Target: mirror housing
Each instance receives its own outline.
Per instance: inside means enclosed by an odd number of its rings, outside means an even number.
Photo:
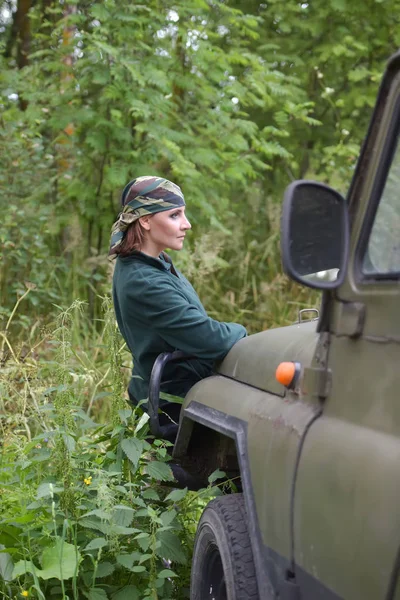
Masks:
[[[289,185],[285,192],[284,198],[281,227],[281,247],[283,267],[286,273],[293,279],[309,287],[319,289],[333,289],[339,287],[343,282],[348,258],[349,244],[349,220],[346,200],[337,191],[322,183],[305,180],[298,180]]]

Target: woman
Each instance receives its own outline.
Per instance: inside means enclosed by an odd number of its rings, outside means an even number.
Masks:
[[[122,211],[112,229],[110,257],[117,258],[113,279],[113,297],[116,316],[120,331],[133,357],[132,377],[128,389],[131,402],[137,404],[140,400],[147,399],[150,375],[155,360],[160,353],[180,350],[198,359],[167,364],[164,370],[161,390],[170,394],[183,397],[196,382],[212,374],[215,361],[221,360],[238,340],[246,335],[246,329],[239,324],[219,322],[209,317],[190,283],[174,266],[164,249],[182,250],[186,233],[191,227],[185,213],[185,202],[180,187],[162,177],[144,176],[133,180],[125,188],[122,195]],[[163,401],[160,407],[176,421],[179,416],[180,405]]]

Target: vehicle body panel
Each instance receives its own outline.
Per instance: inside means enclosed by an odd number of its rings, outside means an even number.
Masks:
[[[316,321],[307,321],[298,324],[266,331],[255,334],[242,339],[234,346],[219,366],[218,373],[265,391],[284,396],[285,388],[275,378],[275,370],[282,361],[301,361],[306,365],[310,365],[315,349],[318,337],[316,333]]]
[[[400,579],[399,575],[400,569],[400,548],[399,548],[397,557],[396,566],[395,570],[393,574],[392,586],[394,591],[389,590],[388,594],[387,596],[388,600],[400,600]]]
[[[191,410],[192,405],[199,405],[208,410],[208,425],[211,429],[218,428],[223,431],[224,423],[218,423],[217,414],[222,414],[227,421],[233,418],[246,424],[245,445],[237,451],[244,453],[248,471],[248,484],[242,486],[247,508],[254,502],[258,530],[261,538],[261,547],[253,550],[269,561],[269,578],[279,582],[284,577],[284,571],[290,568],[291,546],[291,524],[289,519],[293,477],[302,435],[315,414],[315,407],[254,388],[217,374],[196,384],[190,391],[185,400],[180,428],[180,438],[175,449],[175,455],[179,456],[185,449],[181,447],[185,434],[186,421],[205,422],[198,419],[195,411]]]
[[[385,599],[399,542],[400,520],[399,502],[400,484],[397,474],[400,457],[400,446],[396,438],[352,423],[346,423],[333,417],[323,417],[312,426],[305,442],[298,472],[295,500],[295,554],[296,564],[337,593],[339,597],[369,600]],[[296,577],[305,598],[312,597],[311,590],[296,569]]]

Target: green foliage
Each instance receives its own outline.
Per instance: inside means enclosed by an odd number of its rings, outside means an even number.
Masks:
[[[41,570],[30,561],[22,560],[15,564],[12,574],[12,579],[16,579],[28,573],[34,574],[40,579],[46,580],[51,579],[65,580],[74,577],[82,558],[75,546],[66,542],[61,538],[56,537],[55,543],[45,548],[41,556],[40,562],[43,568]]]
[[[19,43],[8,12],[3,11],[4,29],[0,84],[2,117],[0,123],[0,202],[3,217],[0,226],[2,268],[0,277],[1,315],[6,324],[16,300],[25,292],[25,282],[36,285],[36,291],[25,297],[26,311],[13,318],[11,330],[29,336],[32,326],[40,330],[54,311],[54,304],[70,304],[78,297],[87,302],[88,315],[99,324],[102,297],[109,291],[109,272],[106,258],[109,230],[118,209],[119,192],[129,178],[149,173],[165,175],[183,186],[194,231],[191,252],[207,232],[212,253],[216,237],[225,236],[212,276],[215,295],[208,307],[216,314],[250,318],[245,323],[252,331],[292,319],[294,313],[268,316],[256,303],[266,289],[280,290],[274,311],[288,306],[288,300],[301,305],[308,297],[289,298],[299,292],[280,276],[276,213],[285,185],[295,177],[316,177],[346,191],[366,128],[385,61],[400,40],[395,18],[400,0],[354,2],[341,1],[300,3],[231,0],[227,3],[189,0],[160,4],[154,0],[141,4],[111,0],[104,3],[32,3],[29,13],[28,56],[22,68],[18,53]],[[244,274],[237,264],[245,264],[248,256],[252,273]]]
[[[55,3],[46,13],[40,3],[30,8],[30,51],[28,64],[18,71],[13,57],[3,59],[4,73],[0,85],[3,112],[0,145],[8,159],[0,171],[1,204],[6,208],[7,218],[0,228],[0,240],[7,260],[2,281],[3,311],[6,319],[24,280],[35,282],[38,291],[27,300],[39,308],[29,307],[31,316],[38,319],[63,297],[69,303],[77,297],[87,300],[91,317],[100,317],[97,293],[103,296],[107,288],[106,252],[110,226],[117,211],[119,191],[129,178],[151,172],[167,176],[183,186],[188,202],[190,215],[199,232],[212,227],[215,232],[226,230],[226,213],[248,214],[243,205],[251,204],[253,195],[263,199],[272,168],[288,169],[291,162],[291,131],[297,125],[313,123],[312,106],[296,75],[276,66],[275,56],[261,51],[266,19],[224,4],[183,0],[160,9],[156,1],[141,5],[110,1],[105,4],[74,3],[73,10]]]
[[[120,410],[120,420],[106,425],[96,423],[91,414],[93,404],[89,398],[94,381],[88,377],[91,347],[84,351],[71,344],[68,333],[73,318],[82,326],[79,302],[60,314],[47,351],[48,357],[21,363],[17,358],[8,360],[8,372],[0,376],[1,386],[11,379],[14,383],[14,398],[24,381],[29,378],[31,398],[36,398],[36,407],[24,412],[15,405],[12,420],[3,409],[0,415],[3,442],[0,458],[0,495],[2,509],[0,519],[0,589],[5,597],[14,598],[24,589],[33,598],[130,598],[147,599],[187,598],[191,546],[198,513],[207,500],[219,491],[211,486],[196,494],[187,490],[166,488],[162,482],[175,483],[169,466],[168,442],[150,443],[147,420],[131,410]],[[106,358],[112,348],[121,353],[119,336],[114,325],[114,331],[109,331],[101,369],[106,373],[94,376],[109,390],[116,384]]]

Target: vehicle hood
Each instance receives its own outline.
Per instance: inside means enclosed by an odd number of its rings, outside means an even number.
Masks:
[[[299,361],[303,367],[310,366],[315,350],[318,338],[316,330],[317,320],[313,320],[295,325],[269,330],[246,337],[237,342],[217,368],[217,373],[268,392],[284,396],[285,390],[284,386],[276,381],[275,372],[278,365],[284,361]]]

